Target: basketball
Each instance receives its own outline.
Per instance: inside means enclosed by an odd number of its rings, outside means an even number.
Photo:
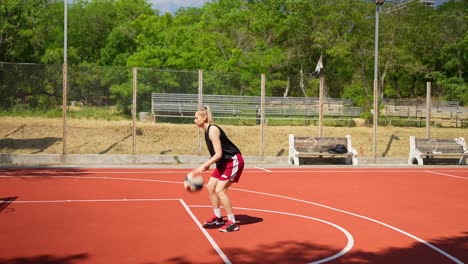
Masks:
[[[203,188],[204,182],[204,180],[202,176],[201,175],[193,176],[190,172],[186,177],[184,181],[184,187],[187,191],[191,192],[195,192],[199,191]]]

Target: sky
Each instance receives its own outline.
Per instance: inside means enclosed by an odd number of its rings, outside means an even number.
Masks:
[[[201,7],[205,4],[204,3],[209,1],[211,0],[147,0],[148,2],[152,4],[153,8],[160,10],[160,14],[163,14],[167,12],[172,13],[173,13],[178,10],[179,7]]]
[[[172,13],[173,13],[178,10],[179,7],[201,7],[205,4],[204,3],[209,1],[211,0],[147,0],[148,2],[152,4],[153,8],[160,10],[160,14],[163,14],[167,12]],[[439,5],[449,0],[436,0],[436,5]]]

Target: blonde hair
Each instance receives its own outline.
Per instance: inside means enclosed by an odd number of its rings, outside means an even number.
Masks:
[[[200,116],[205,117],[207,118],[207,122],[210,124],[214,123],[214,120],[212,112],[210,107],[208,106],[201,106],[197,112]]]

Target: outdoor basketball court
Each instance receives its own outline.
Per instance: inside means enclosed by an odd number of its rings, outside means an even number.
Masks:
[[[206,189],[199,193],[187,193],[183,188],[183,180],[189,168],[137,168],[72,168],[0,169],[0,263],[58,263],[62,264],[89,263],[178,263],[432,263],[463,263],[468,261],[468,169],[459,167],[399,168],[270,168],[250,167],[245,169],[239,183],[232,186],[229,193],[240,228],[239,232],[223,233],[216,228],[206,230],[200,224],[213,214]]]

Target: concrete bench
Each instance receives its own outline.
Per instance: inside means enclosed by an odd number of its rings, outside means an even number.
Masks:
[[[410,152],[408,162],[409,165],[417,163],[419,165],[424,165],[425,162],[433,161],[437,158],[452,159],[458,160],[458,165],[466,164],[466,160],[468,156],[468,149],[464,137],[445,139],[415,138],[415,136],[410,136]]]
[[[325,158],[345,158],[347,164],[358,165],[357,155],[358,155],[357,151],[352,147],[351,136],[347,135],[344,137],[308,137],[296,136],[293,134],[289,134],[289,149],[288,162],[289,164],[300,165],[299,158],[316,158],[320,159]],[[330,149],[339,144],[344,145],[347,149],[347,153],[330,153]]]

